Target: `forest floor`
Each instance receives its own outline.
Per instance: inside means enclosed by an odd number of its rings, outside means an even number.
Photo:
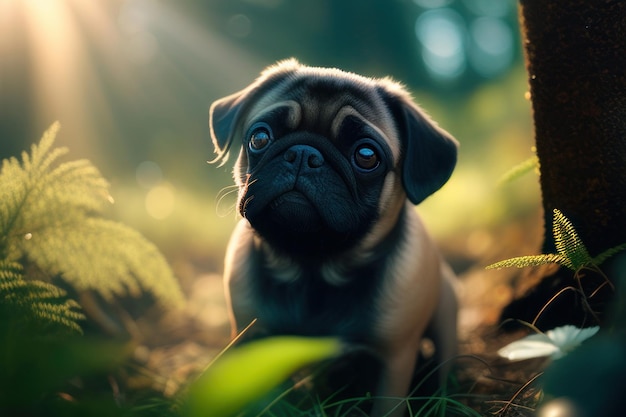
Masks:
[[[501,310],[513,299],[521,295],[534,283],[531,275],[521,270],[484,270],[486,265],[506,258],[537,253],[542,237],[542,222],[540,213],[535,213],[493,231],[484,232],[465,238],[455,237],[441,243],[442,249],[459,275],[459,295],[460,301],[459,324],[460,353],[463,358],[458,360],[458,378],[467,395],[463,401],[483,415],[508,416],[532,416],[541,393],[532,380],[541,372],[542,359],[511,363],[496,354],[499,348],[525,335],[528,331],[522,325],[513,331],[504,331],[499,327]],[[187,268],[185,275],[195,277],[182,284],[189,298],[184,309],[163,314],[155,311],[134,320],[135,339],[141,341],[135,349],[134,358],[144,371],[130,375],[126,382],[128,390],[144,389],[149,386],[167,397],[173,395],[208,364],[229,343],[229,326],[221,278],[217,273],[199,271],[191,265],[174,265],[175,268]]]

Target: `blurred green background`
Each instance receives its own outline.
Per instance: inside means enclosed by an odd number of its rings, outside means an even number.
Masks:
[[[89,157],[110,181],[115,202],[111,215],[138,229],[159,246],[182,278],[190,278],[207,271],[221,272],[224,246],[236,219],[229,165],[219,168],[207,163],[213,156],[207,125],[207,111],[212,101],[247,86],[266,65],[291,56],[313,66],[333,66],[371,76],[391,76],[407,85],[418,103],[461,142],[459,165],[449,184],[419,207],[435,237],[476,257],[494,240],[490,230],[505,222],[538,209],[539,189],[536,176],[530,175],[505,188],[497,188],[498,178],[508,169],[532,155],[532,125],[515,0],[178,0],[0,0],[0,158],[16,155],[38,139],[44,130],[57,119],[63,124],[57,144],[69,146],[71,159]]]

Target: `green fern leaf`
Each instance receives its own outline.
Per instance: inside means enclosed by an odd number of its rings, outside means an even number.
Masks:
[[[508,171],[499,179],[498,183],[499,187],[512,182],[527,174],[529,172],[535,170],[536,172],[539,168],[539,158],[535,155],[513,167]]]
[[[596,265],[600,265],[612,256],[622,251],[626,250],[626,243],[619,245],[609,249],[601,253],[592,259],[592,263]]]
[[[57,158],[68,152],[67,148],[58,148],[51,152],[50,151],[51,148],[61,127],[59,122],[55,122],[47,130],[38,144],[31,145],[31,153],[22,152],[22,162],[25,174],[35,177],[42,171],[45,171],[54,161]],[[13,162],[19,165],[17,159],[12,158]]]
[[[558,209],[553,209],[553,235],[557,253],[564,257],[566,261],[563,265],[575,271],[586,265],[592,263],[593,261],[581,239],[579,237],[573,225]]]
[[[593,258],[589,254],[587,249],[575,229],[573,225],[558,209],[553,209],[553,235],[557,253],[526,256],[513,258],[494,263],[486,267],[486,269],[496,269],[510,267],[514,267],[521,268],[531,266],[537,266],[545,264],[554,263],[576,271],[587,265],[600,265],[611,256],[623,250],[626,250],[626,243],[607,250]]]
[[[487,266],[486,269],[497,269],[513,267],[517,268],[521,268],[556,263],[556,264],[565,265],[567,259],[558,254],[542,254],[538,255],[534,255],[511,258],[506,260],[500,261]]]
[[[167,263],[156,247],[135,231],[123,225],[101,218],[103,211],[111,202],[108,182],[103,179],[99,171],[87,160],[66,162],[53,167],[59,156],[67,153],[65,149],[51,149],[60,125],[54,124],[44,135],[39,144],[32,146],[30,155],[24,153],[21,164],[16,158],[4,160],[0,174],[0,257],[15,261],[26,257],[51,275],[59,275],[80,290],[95,290],[108,299],[115,295],[139,295],[142,289],[151,292],[163,305],[175,305],[182,302],[183,297],[177,281]]]
[[[0,260],[0,315],[3,326],[13,326],[17,329],[22,329],[23,326],[41,330],[47,330],[46,334],[65,333],[83,333],[77,322],[85,318],[83,314],[79,312],[80,306],[73,300],[67,299],[65,291],[51,284],[34,280],[30,281],[24,279],[21,265]]]
[[[87,218],[77,222],[67,221],[55,227],[48,227],[45,231],[32,233],[30,239],[19,239],[18,253],[25,253],[41,268],[53,274],[59,274],[79,290],[95,289],[104,297],[110,300],[116,295],[130,294],[137,297],[144,289],[152,292],[157,299],[167,305],[175,305],[181,302],[182,294],[169,266],[156,247],[136,231],[122,224],[99,218]]]

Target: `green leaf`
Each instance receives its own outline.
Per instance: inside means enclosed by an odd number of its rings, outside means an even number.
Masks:
[[[263,339],[234,348],[226,352],[207,368],[206,370],[190,388],[183,409],[185,417],[229,417],[241,412],[246,406],[262,398],[296,371],[307,365],[338,355],[342,349],[341,343],[335,338],[309,338],[290,336]]]

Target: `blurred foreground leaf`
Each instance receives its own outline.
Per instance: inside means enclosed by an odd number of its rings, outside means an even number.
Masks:
[[[592,339],[570,354],[552,364],[546,371],[543,378],[546,399],[565,398],[574,403],[584,416],[612,416],[623,415],[624,374],[626,376],[626,340],[622,337],[610,334],[603,334]]]
[[[189,389],[183,410],[184,417],[228,417],[240,412],[248,405],[262,398],[296,371],[307,365],[336,356],[341,352],[342,346],[337,339],[327,338],[310,338],[285,336],[263,339],[233,348],[213,362]]]
[[[10,413],[1,415],[54,415],[53,410],[59,402],[59,396],[73,385],[67,382],[71,379],[80,387],[80,378],[113,371],[129,358],[131,352],[130,346],[114,342],[96,339],[88,339],[81,336],[70,337],[63,339],[44,338],[30,331],[16,332],[14,327],[1,323],[0,328],[1,345],[0,350],[0,409]],[[114,406],[112,395],[108,395],[110,401]]]

